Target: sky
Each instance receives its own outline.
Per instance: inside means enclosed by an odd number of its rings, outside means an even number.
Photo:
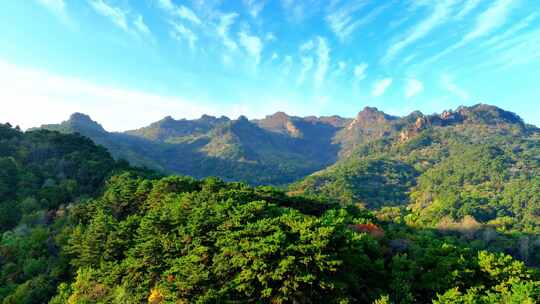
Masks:
[[[141,127],[169,115],[175,118],[196,118],[204,114],[219,116],[259,118],[280,111],[293,115],[339,115],[353,118],[364,106],[374,106],[392,115],[405,115],[415,110],[428,114],[479,103],[492,104],[519,114],[526,122],[540,125],[540,3],[536,0],[197,0],[21,0],[0,2],[0,121],[27,128],[66,120],[72,112],[84,112],[111,131],[122,131]]]

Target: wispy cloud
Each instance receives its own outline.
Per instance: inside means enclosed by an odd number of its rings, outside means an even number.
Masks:
[[[444,1],[439,1],[435,2],[433,9],[430,15],[419,23],[415,25],[411,31],[397,40],[387,51],[382,60],[383,63],[388,63],[394,59],[397,54],[410,45],[426,36],[439,26],[447,22],[451,14],[452,8],[456,1],[454,0],[446,0]]]
[[[274,33],[270,32],[266,34],[265,39],[265,40],[269,42],[273,42],[277,40],[277,38]]]
[[[361,1],[356,0],[354,1],[348,1],[347,4],[338,8],[334,8],[326,17],[325,19],[331,29],[334,33],[339,39],[344,40],[348,38],[360,25],[359,21],[354,16],[357,12],[368,4],[368,1],[359,0]]]
[[[487,10],[482,13],[477,17],[475,26],[472,31],[467,34],[460,43],[462,45],[467,43],[473,40],[484,36],[490,33],[504,24],[513,6],[516,5],[519,0],[498,0],[491,5]]]
[[[236,50],[238,47],[236,42],[229,37],[229,32],[230,28],[234,23],[239,14],[235,13],[229,13],[220,16],[218,26],[217,24],[216,30],[217,34],[222,40],[224,45],[231,50]]]
[[[299,85],[303,84],[306,78],[308,72],[309,73],[311,71],[314,66],[314,61],[313,57],[307,56],[303,56],[305,57],[301,57],[301,60],[302,66],[298,80],[299,81],[297,81]]]
[[[283,63],[281,68],[284,75],[289,75],[292,69],[293,61],[293,60],[292,56],[288,55],[287,54],[284,58]]]
[[[179,41],[181,41],[185,40],[188,44],[191,50],[194,50],[198,37],[194,32],[183,25],[183,24],[171,21],[170,23],[172,27],[170,33],[172,37]]]
[[[317,69],[314,76],[315,83],[318,87],[322,85],[325,79],[330,61],[330,49],[326,40],[322,37],[318,37],[318,47],[316,52],[317,60]]]
[[[37,0],[38,3],[43,6],[55,15],[63,22],[67,24],[68,22],[69,24],[69,18],[67,12],[66,5],[64,0]]]
[[[372,90],[372,96],[374,97],[378,97],[382,96],[391,85],[393,81],[392,78],[386,78],[375,82],[375,83]]]
[[[174,12],[176,7],[174,3],[170,0],[157,0],[157,2],[158,6],[164,10],[168,11],[171,13],[173,13]]]
[[[482,43],[482,49],[487,49],[485,48],[496,46],[494,47],[502,46],[504,47],[505,42],[509,41],[517,37],[518,34],[523,30],[529,27],[532,22],[539,16],[539,12],[535,12],[530,14],[526,17],[510,27],[502,33],[491,37],[487,40]]]
[[[134,20],[134,22],[133,22],[136,29],[141,33],[148,36],[151,36],[151,32],[150,30],[144,21],[143,17],[141,15],[137,15]]]
[[[266,4],[266,2],[265,1],[257,0],[244,0],[244,2],[246,6],[248,9],[249,14],[254,18],[257,18],[259,14],[264,8]]]
[[[476,8],[480,5],[479,4],[484,0],[466,0],[463,5],[461,9],[455,16],[456,19],[460,20],[467,16],[470,13]]]
[[[441,85],[443,89],[465,101],[469,100],[470,98],[470,94],[464,89],[460,87],[455,83],[453,78],[452,76],[447,74],[443,74],[441,77]]]
[[[512,7],[516,5],[521,0],[497,0],[487,9],[476,18],[475,25],[472,30],[467,33],[459,42],[445,49],[445,50],[426,60],[425,64],[429,64],[434,62],[446,55],[466,45],[472,41],[485,36],[491,33],[502,26],[506,22],[507,18],[511,11]]]
[[[406,80],[405,91],[405,99],[409,99],[419,94],[424,90],[424,86],[422,82],[416,79],[408,79]]]
[[[493,53],[493,59],[486,63],[493,67],[502,68],[507,68],[515,65],[519,65],[535,63],[540,63],[540,29],[536,29],[506,40],[500,43],[491,49]]]
[[[183,5],[177,5],[170,0],[156,0],[159,7],[171,15],[180,17],[193,23],[198,24],[202,23],[200,19],[193,10]]]
[[[183,18],[192,22],[196,24],[201,24],[201,21],[195,13],[189,8],[183,5],[180,5],[178,8],[178,15]]]
[[[128,26],[127,17],[127,12],[121,8],[112,6],[108,4],[102,0],[89,0],[90,6],[99,14],[109,19],[117,26],[127,32],[131,32]]]
[[[300,1],[296,0],[281,0],[281,2],[286,18],[290,21],[297,23],[299,23],[309,18],[319,12],[322,5],[323,1],[319,0],[304,0]]]
[[[337,73],[341,73],[346,70],[347,66],[347,63],[345,61],[342,60],[338,61],[337,66],[338,64]]]
[[[315,46],[315,45],[312,39],[309,40],[301,44],[299,49],[300,49],[301,52],[307,52],[312,50]]]
[[[103,0],[88,0],[89,5],[93,8],[96,13],[110,20],[113,24],[127,33],[132,35],[138,38],[142,38],[144,36],[147,38],[153,39],[152,34],[142,15],[135,13],[131,13],[126,9],[114,6]]]
[[[203,101],[176,97],[162,96],[141,91],[98,84],[78,78],[61,76],[38,70],[23,68],[4,62],[0,60],[0,100],[11,103],[0,112],[0,121],[8,121],[24,128],[36,127],[42,124],[59,122],[67,118],[72,112],[83,112],[90,115],[104,125],[105,129],[117,131],[136,128],[175,113],[192,118],[196,118],[203,114],[210,114],[219,115],[231,113],[230,109],[206,105]]]
[[[395,4],[397,2],[395,1],[389,1],[385,4],[379,6],[370,11],[369,13],[355,21],[354,23],[354,27],[355,29],[361,26],[368,24],[372,22],[380,15],[391,6]]]
[[[366,78],[367,76],[366,72],[368,67],[368,64],[364,62],[355,66],[354,71],[354,76],[357,81],[360,81]]]
[[[243,31],[239,33],[239,42],[241,46],[243,46],[247,53],[254,58],[256,64],[260,63],[262,48],[263,50],[263,44],[261,40],[258,36],[252,35],[251,35],[245,31]]]

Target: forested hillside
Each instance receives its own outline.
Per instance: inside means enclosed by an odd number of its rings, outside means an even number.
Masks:
[[[288,195],[271,187],[252,187],[242,183],[227,183],[215,178],[200,180],[178,176],[160,177],[150,171],[132,168],[124,162],[115,162],[104,149],[79,136],[47,131],[22,132],[4,124],[0,129],[2,168],[0,205],[11,216],[1,218],[2,230],[0,245],[0,302],[5,303],[318,303],[456,303],[534,303],[540,300],[540,273],[504,253],[463,242],[460,236],[408,225],[389,212],[377,216],[358,206],[343,206],[337,202]]]
[[[281,112],[261,120],[217,118],[206,116],[194,121],[167,118],[144,129],[122,133],[110,133],[86,116],[78,113],[62,124],[43,127],[59,131],[40,130],[24,132],[5,124],[0,129],[0,227],[3,231],[0,246],[0,298],[3,303],[320,303],[534,303],[540,300],[540,281],[536,267],[540,266],[540,132],[512,113],[491,106],[479,105],[427,116],[417,112],[405,117],[394,117],[366,107],[353,121],[340,118],[291,117]],[[148,165],[162,172],[185,171],[198,178],[215,174],[230,180],[281,184],[328,167],[290,185],[286,193],[268,186],[255,187],[210,177],[202,180],[177,176],[161,177],[152,171],[134,168],[85,138],[73,133],[82,133],[108,148],[118,158],[129,158],[132,163]]]
[[[345,205],[354,204],[384,213],[399,207],[406,215],[406,221],[411,225],[449,230],[467,231],[469,238],[478,239],[539,266],[540,234],[540,133],[536,127],[526,125],[517,115],[491,106],[479,105],[471,108],[461,108],[454,112],[446,112],[440,115],[424,116],[418,115],[412,125],[391,135],[359,145],[348,156],[327,169],[316,173],[291,186],[291,193],[321,196]]]
[[[68,236],[61,232],[65,225],[64,218],[73,204],[81,203],[100,194],[105,181],[116,172],[135,169],[129,167],[126,161],[116,162],[103,147],[96,146],[91,140],[77,135],[63,135],[56,132],[45,131],[23,132],[8,125],[0,125],[0,231],[1,235],[0,248],[0,298],[5,303],[46,303],[56,291],[56,284],[70,278],[69,262],[61,250],[60,241]]]
[[[149,167],[163,172],[188,175],[198,178],[216,176],[229,181],[244,181],[254,185],[262,185],[266,184],[283,185],[294,181],[316,171],[324,168],[336,161],[339,147],[332,139],[348,120],[337,117],[310,117],[302,118],[289,116],[283,113],[277,113],[260,120],[249,121],[245,116],[234,120],[224,117],[205,116],[194,120],[178,120],[168,117],[141,129],[119,133],[105,131],[99,124],[83,114],[75,113],[68,120],[56,125],[45,125],[40,128],[67,133],[79,133],[106,147],[114,157],[128,160],[131,164]]]

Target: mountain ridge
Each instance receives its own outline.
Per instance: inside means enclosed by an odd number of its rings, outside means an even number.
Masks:
[[[381,140],[405,142],[427,129],[456,126],[474,133],[477,127],[495,132],[525,132],[536,128],[525,124],[518,115],[490,105],[479,104],[468,107],[463,106],[437,114],[425,115],[417,111],[405,116],[395,116],[387,114],[374,107],[366,107],[353,118],[337,116],[295,116],[279,111],[260,119],[249,119],[243,115],[235,119],[203,115],[197,119],[175,119],[170,116],[140,128],[123,132],[109,132],[85,114],[75,113],[68,120],[56,125],[42,125],[42,129],[56,130],[65,133],[80,133],[107,147],[116,158],[124,158],[133,164],[146,166],[167,172],[189,175],[200,178],[212,175],[231,181],[245,181],[251,184],[264,184],[284,185],[323,169],[353,154],[364,144]]]

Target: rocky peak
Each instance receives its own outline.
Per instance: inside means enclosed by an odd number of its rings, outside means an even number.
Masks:
[[[283,112],[275,112],[277,113],[267,116],[258,122],[259,126],[265,129],[270,131],[289,135],[293,137],[301,137],[302,133],[295,124],[294,121],[295,118],[292,117]]]
[[[291,117],[284,112],[280,111],[279,111],[271,115],[267,116],[267,118],[275,119],[286,120],[290,118]]]
[[[90,117],[89,115],[82,113],[77,112],[72,114],[71,113],[69,120],[71,122],[90,123],[95,123]]]
[[[85,114],[76,112],[72,114],[69,119],[66,123],[76,130],[78,131],[81,130],[90,130],[102,132],[106,132],[105,131],[101,125],[95,121],[91,119],[91,117]]]
[[[513,124],[524,125],[523,119],[516,114],[491,105],[481,103],[470,107],[462,107],[458,108],[457,112],[468,122],[476,123],[499,124],[504,123],[509,124]]]
[[[360,112],[359,112],[355,119],[349,124],[348,129],[350,130],[356,127],[367,127],[378,124],[381,124],[397,119],[397,117],[392,116],[380,111],[375,107],[366,107]]]
[[[240,115],[237,120],[238,123],[249,123],[249,121],[247,117],[243,115]]]
[[[214,116],[208,115],[207,114],[203,114],[199,119],[200,120],[210,120],[210,121],[218,119]]]

